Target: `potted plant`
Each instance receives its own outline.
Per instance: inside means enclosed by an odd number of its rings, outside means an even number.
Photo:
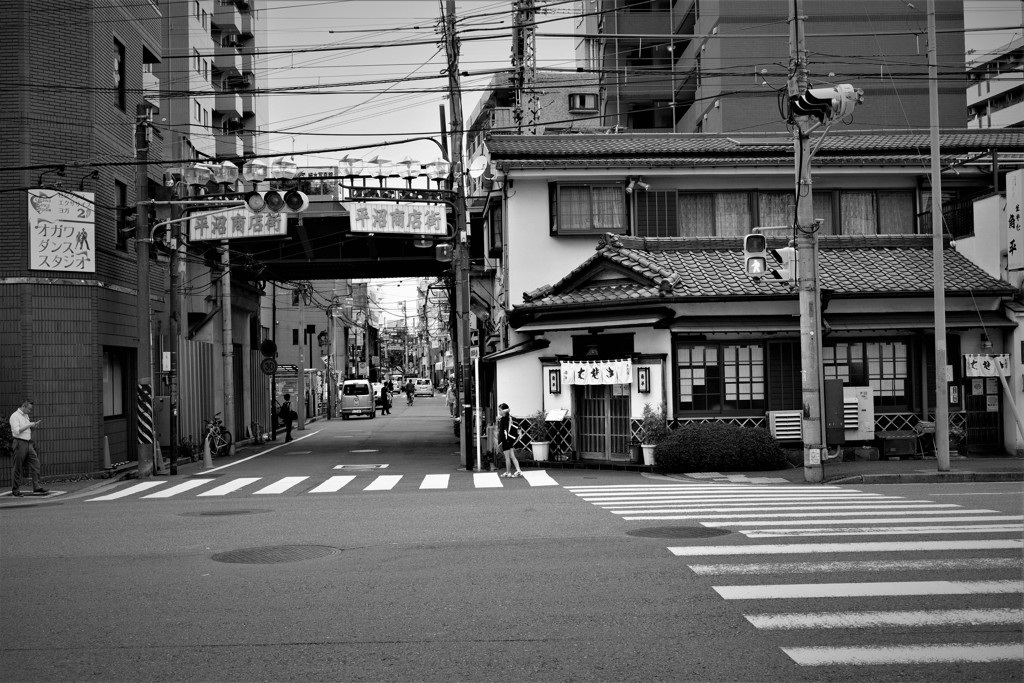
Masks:
[[[546,412],[542,409],[530,415],[527,419],[527,428],[531,443],[531,447],[535,461],[544,461],[548,460],[550,449],[550,441],[549,428],[546,419]]]
[[[950,424],[949,429],[949,452],[961,455],[967,455],[967,447],[966,432],[965,428],[959,425]]]
[[[643,453],[644,465],[654,465],[654,451],[656,446],[670,434],[666,419],[664,403],[656,408],[649,403],[644,406],[639,434]]]

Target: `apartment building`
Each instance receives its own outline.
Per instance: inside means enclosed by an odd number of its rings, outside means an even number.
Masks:
[[[699,133],[783,130],[784,116],[779,114],[779,99],[785,92],[790,54],[788,17],[793,3],[788,0],[586,0],[577,27],[577,62],[587,70],[601,74],[601,108],[605,125],[640,131]],[[847,83],[864,90],[866,103],[847,126],[862,129],[929,126],[925,3],[890,2],[853,5],[826,0],[806,0],[803,4],[811,88]],[[966,123],[962,78],[964,11],[962,0],[936,0],[936,18],[939,65],[939,114],[943,127],[962,128]]]
[[[973,53],[968,55],[967,70],[970,85],[967,90],[968,128],[1024,128],[1024,38],[1018,38],[985,54]]]

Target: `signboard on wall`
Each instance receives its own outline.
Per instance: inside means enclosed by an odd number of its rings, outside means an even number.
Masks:
[[[29,269],[34,270],[83,273],[95,273],[95,215],[94,192],[67,192],[45,189],[31,189],[27,191],[30,253]]]
[[[288,213],[254,213],[245,207],[228,208],[193,215],[188,222],[188,241],[217,241],[244,238],[286,236],[287,232]]]
[[[442,236],[447,234],[445,207],[440,204],[382,202],[347,202],[343,205],[350,215],[350,223],[352,232],[369,233],[425,235],[438,235]]]
[[[1006,192],[1007,200],[1005,222],[1007,253],[1007,268],[1011,271],[1024,269],[1024,225],[1022,225],[1022,204],[1024,204],[1024,170],[1017,170],[1006,175]]]

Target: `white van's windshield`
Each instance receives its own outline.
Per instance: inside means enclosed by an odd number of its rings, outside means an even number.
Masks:
[[[355,383],[353,384],[347,384],[343,385],[343,395],[349,396],[360,395],[370,395],[370,386],[366,383]]]

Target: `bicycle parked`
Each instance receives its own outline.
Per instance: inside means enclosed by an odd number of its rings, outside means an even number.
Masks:
[[[225,427],[218,412],[214,416],[212,420],[204,420],[206,432],[205,437],[209,444],[211,457],[219,457],[228,455],[233,439],[231,432]]]

